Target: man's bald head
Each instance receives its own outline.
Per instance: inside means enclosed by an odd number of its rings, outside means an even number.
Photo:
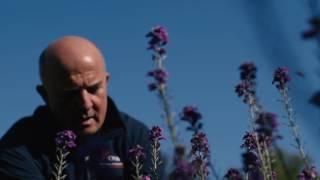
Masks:
[[[104,59],[101,53],[95,45],[85,38],[74,36],[68,36],[57,40],[50,44],[42,53],[39,64],[40,64],[40,74],[42,85],[38,86],[37,89],[56,119],[60,128],[65,128],[72,129],[80,135],[95,134],[102,126],[106,117],[107,107],[107,85],[109,75],[106,71],[105,66]]]
[[[43,84],[46,84],[47,78],[51,76],[62,72],[66,70],[72,70],[78,63],[82,63],[85,57],[91,58],[91,60],[98,64],[98,66],[105,68],[105,64],[103,56],[97,47],[89,40],[82,37],[76,36],[65,36],[49,44],[47,48],[42,52],[39,61],[39,65],[40,77]]]

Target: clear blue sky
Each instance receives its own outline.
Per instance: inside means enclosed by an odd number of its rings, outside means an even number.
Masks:
[[[20,117],[31,114],[36,106],[43,103],[35,90],[35,86],[39,83],[37,62],[39,54],[48,43],[59,37],[66,35],[81,35],[94,41],[104,54],[111,74],[110,85],[110,94],[116,101],[120,109],[143,121],[149,126],[156,124],[165,127],[160,115],[160,106],[157,97],[146,89],[150,79],[145,74],[153,67],[149,52],[146,51],[147,41],[144,36],[151,27],[157,25],[164,25],[169,30],[170,42],[167,47],[168,57],[165,65],[170,74],[169,87],[173,110],[178,113],[184,105],[190,104],[197,105],[203,116],[203,121],[211,146],[213,159],[220,174],[224,174],[228,167],[240,167],[241,140],[243,135],[249,128],[248,109],[234,93],[234,86],[238,83],[239,77],[238,67],[243,61],[252,60],[258,67],[258,95],[266,110],[277,113],[282,121],[284,113],[278,101],[280,95],[271,84],[273,70],[279,66],[287,66],[294,71],[298,70],[305,73],[305,79],[294,75],[291,90],[303,140],[308,153],[317,162],[318,170],[320,165],[319,144],[316,139],[320,136],[319,110],[307,102],[313,92],[319,89],[319,62],[317,58],[317,47],[314,42],[301,40],[300,33],[309,27],[307,21],[311,15],[306,2],[295,0],[261,0],[257,1],[247,0],[234,1],[222,0],[206,0],[196,1],[192,0],[176,1],[163,0],[159,1],[145,0],[132,1],[114,0],[86,1],[35,1],[2,0],[0,4],[0,83],[0,136]],[[292,153],[296,150],[289,144],[293,142],[287,127],[282,122],[281,133],[285,138],[278,143]],[[184,124],[178,122],[180,135],[185,142],[189,141],[184,134]]]

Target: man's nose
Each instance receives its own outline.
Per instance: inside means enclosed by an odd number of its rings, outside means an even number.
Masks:
[[[82,89],[81,91],[80,100],[81,105],[84,110],[88,110],[92,108],[93,104],[92,100],[91,95],[86,89]]]

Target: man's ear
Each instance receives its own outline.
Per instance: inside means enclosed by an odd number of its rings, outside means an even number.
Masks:
[[[107,71],[106,76],[106,82],[108,82],[110,77],[110,75]]]
[[[48,101],[47,93],[43,85],[38,85],[37,84],[36,89],[38,93],[44,101],[46,104]]]

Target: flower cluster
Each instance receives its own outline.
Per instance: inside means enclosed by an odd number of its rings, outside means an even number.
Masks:
[[[258,170],[261,166],[261,161],[257,155],[255,155],[257,154],[251,151],[248,151],[244,153],[243,152],[242,157],[244,168],[244,170],[245,172],[254,171]]]
[[[275,84],[278,89],[281,90],[285,89],[286,85],[291,79],[291,77],[289,75],[289,69],[285,67],[280,67],[276,69],[274,73],[274,77],[272,83],[273,84]]]
[[[240,72],[240,79],[244,81],[246,80],[251,82],[255,80],[256,79],[256,75],[257,69],[254,63],[252,62],[246,62],[242,64],[241,64],[239,68]]]
[[[172,179],[179,180],[190,180],[194,179],[194,177],[196,173],[195,169],[192,164],[187,161],[183,159],[179,159],[179,160],[175,162],[175,168],[171,176],[172,176]]]
[[[143,175],[141,179],[142,180],[151,180],[150,176],[146,175]]]
[[[313,165],[312,167],[306,168],[303,169],[299,175],[299,180],[316,180],[318,176],[316,169]]]
[[[210,163],[207,163],[211,160],[207,159],[210,157],[210,152],[209,147],[208,140],[205,133],[201,132],[193,134],[191,141],[191,152],[193,156],[193,159],[191,163],[192,165],[196,170],[196,174],[198,175],[200,179],[205,179],[205,177],[207,177],[209,173],[208,168]]]
[[[246,151],[256,150],[257,146],[256,141],[256,137],[254,133],[246,132],[246,133],[243,137],[244,142],[241,146],[242,148],[246,148],[248,150]]]
[[[208,140],[205,133],[201,132],[200,133],[194,134],[191,140],[192,148],[192,153],[194,154],[198,153],[202,153],[205,157],[209,155],[210,151],[209,152],[209,147]]]
[[[257,127],[257,131],[259,138],[259,140],[264,142],[266,143],[261,145],[262,147],[266,148],[271,147],[273,141],[277,139],[281,139],[282,138],[280,135],[276,134],[277,132],[278,123],[277,119],[277,115],[273,113],[269,112],[260,112],[256,121]],[[268,146],[266,147],[263,146]]]
[[[152,91],[158,89],[161,85],[165,85],[167,81],[168,76],[168,72],[167,72],[163,69],[155,69],[155,70],[148,72],[148,74],[147,75],[154,78],[155,82],[152,83],[148,86],[150,91]]]
[[[243,180],[243,179],[239,170],[234,168],[230,168],[227,172],[224,177],[228,180]]]
[[[151,130],[149,132],[149,140],[151,141],[151,145],[152,151],[151,150],[152,161],[152,165],[151,169],[154,177],[156,178],[154,179],[158,179],[158,174],[157,172],[159,167],[162,163],[162,161],[160,159],[160,140],[164,140],[165,138],[163,135],[163,130],[158,126],[153,126]]]
[[[240,78],[241,82],[237,85],[235,87],[235,92],[237,93],[238,97],[243,97],[243,102],[247,104],[249,103],[250,98],[255,96],[256,76],[257,69],[254,63],[250,62],[246,62],[242,64],[241,64],[239,68],[240,72]]]
[[[167,44],[169,40],[168,34],[165,28],[161,26],[156,26],[151,29],[151,31],[146,34],[146,37],[150,38],[149,42],[148,43],[149,45],[149,49],[152,49],[157,50],[158,48]]]
[[[260,112],[257,119],[256,119],[255,123],[257,127],[255,132],[247,132],[244,136],[243,138],[244,142],[241,146],[242,148],[246,148],[248,152],[249,151],[253,150],[257,150],[257,141],[259,142],[260,147],[266,149],[266,148],[270,148],[274,140],[278,139],[282,139],[280,135],[275,135],[276,130],[277,132],[278,123],[276,118],[276,114],[268,112]],[[256,138],[257,135],[258,139],[258,141]]]
[[[70,149],[76,147],[76,142],[75,144],[76,136],[73,132],[74,131],[68,130],[63,130],[65,131],[58,132],[55,139],[55,143],[57,148],[67,149],[65,150]]]
[[[199,112],[197,107],[193,106],[185,106],[182,110],[179,115],[181,120],[188,122],[191,125],[187,127],[187,130],[194,131],[192,132],[197,133],[202,127],[202,123],[199,123],[199,121],[202,117],[201,113]]]
[[[149,139],[152,141],[150,142],[160,141],[158,140],[163,140],[166,138],[163,136],[163,132],[162,128],[161,128],[158,126],[153,126],[149,132]]]
[[[134,147],[130,149],[129,149],[128,153],[129,159],[130,159],[136,173],[132,174],[133,179],[137,180],[141,180],[143,178],[143,174],[142,176],[141,171],[143,166],[140,162],[141,159],[145,159],[146,157],[146,155],[144,151],[143,146],[142,148],[139,144]],[[147,178],[146,176],[145,178]]]
[[[136,145],[135,147],[129,150],[128,154],[131,159],[136,159],[141,160],[139,159],[144,158],[146,157],[146,153],[145,155],[143,147],[139,146],[141,145]]]
[[[73,131],[69,130],[64,130],[62,131],[57,133],[55,140],[56,148],[56,152],[57,162],[54,163],[53,168],[52,174],[53,174],[55,180],[65,179],[66,175],[65,173],[64,175],[64,171],[67,166],[67,156],[68,156],[70,152],[69,150],[72,148],[76,147],[76,142],[75,144],[76,136]]]

